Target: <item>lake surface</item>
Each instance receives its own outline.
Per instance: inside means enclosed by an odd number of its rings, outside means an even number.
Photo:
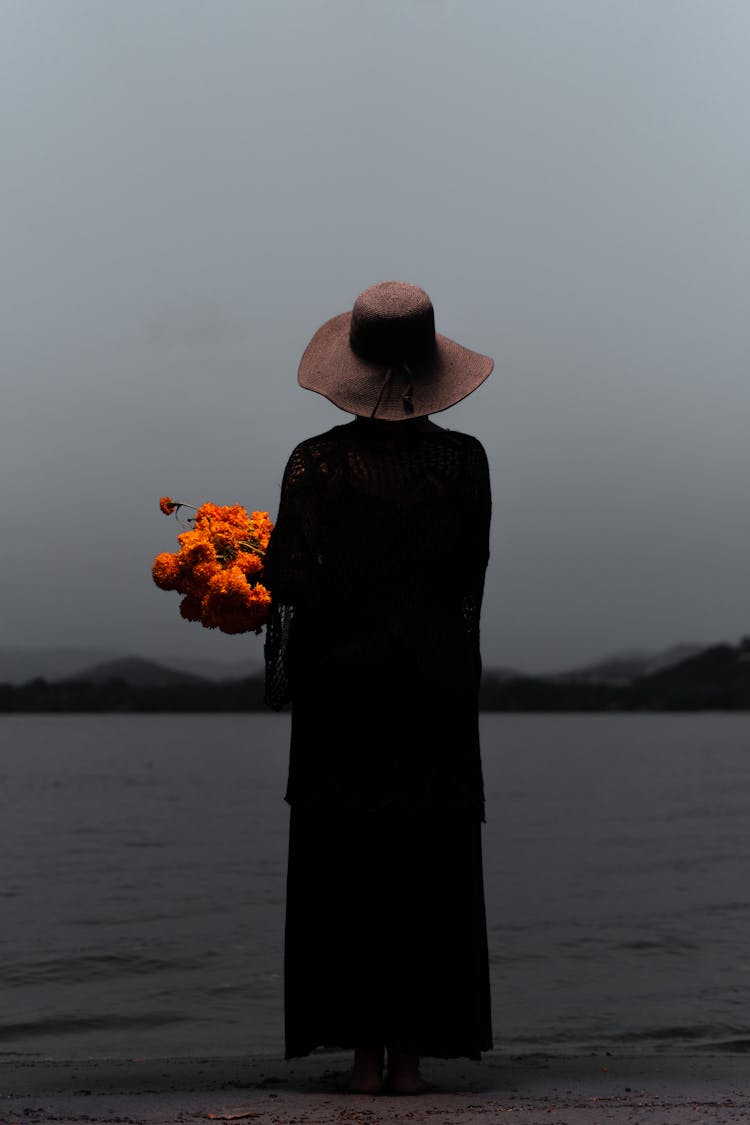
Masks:
[[[288,807],[283,803],[289,724],[288,716],[252,715],[38,715],[2,717],[0,767],[0,1056],[78,1057],[282,1053],[282,940]],[[750,1048],[750,717],[740,714],[483,715],[481,720],[488,820],[483,832],[496,1048],[510,1053]]]

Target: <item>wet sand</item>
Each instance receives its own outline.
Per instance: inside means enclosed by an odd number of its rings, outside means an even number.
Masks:
[[[495,1121],[516,1125],[651,1125],[700,1125],[750,1122],[750,1056],[739,1054],[650,1055],[646,1056],[593,1055],[573,1058],[487,1054],[481,1064],[464,1061],[425,1060],[421,1069],[431,1088],[419,1097],[362,1096],[345,1093],[350,1055],[327,1052],[291,1062],[261,1058],[180,1058],[53,1061],[20,1059],[0,1063],[0,1124],[53,1121],[57,1123],[110,1122],[156,1125],[219,1120],[279,1125],[330,1123],[465,1125]]]

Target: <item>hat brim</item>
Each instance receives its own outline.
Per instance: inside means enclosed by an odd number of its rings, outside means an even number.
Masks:
[[[301,386],[322,395],[344,411],[364,417],[374,416],[381,420],[399,421],[442,411],[454,405],[472,393],[492,372],[494,365],[492,358],[466,348],[437,332],[435,351],[427,362],[412,368],[408,376],[396,367],[388,380],[388,364],[366,361],[351,349],[349,338],[352,313],[346,312],[331,318],[318,329],[303,353],[298,372],[298,381]]]

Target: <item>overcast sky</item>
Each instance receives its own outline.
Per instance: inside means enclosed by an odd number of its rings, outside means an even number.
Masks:
[[[750,628],[750,378],[750,136],[750,5],[740,0],[87,0],[0,0],[0,329],[2,336],[2,645],[96,645],[155,656],[178,652],[232,660],[261,658],[262,637],[224,637],[178,619],[178,597],[154,588],[149,570],[154,553],[174,548],[177,525],[157,512],[160,495],[276,509],[284,462],[295,443],[348,417],[295,383],[300,355],[315,329],[374,281],[398,278],[422,285],[434,300],[438,331],[495,358],[495,373],[472,397],[434,420],[476,434],[488,450],[493,476],[494,523],[483,625],[484,662],[537,670],[567,667],[620,649],[659,649],[678,641],[735,641]]]

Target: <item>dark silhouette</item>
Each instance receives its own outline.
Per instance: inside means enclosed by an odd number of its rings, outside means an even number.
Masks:
[[[479,618],[488,553],[490,496],[487,458],[477,439],[439,427],[426,416],[433,400],[448,407],[489,374],[492,362],[475,354],[455,387],[432,325],[432,308],[423,290],[387,282],[360,295],[351,316],[337,317],[320,331],[304,356],[299,381],[360,416],[298,445],[285,468],[280,508],[264,571],[274,599],[266,646],[268,700],[276,708],[292,700],[292,731],[287,799],[291,808],[285,951],[286,1058],[304,1056],[319,1045],[355,1048],[353,1088],[373,1093],[381,1088],[384,1048],[388,1049],[388,1083],[393,1093],[419,1092],[418,1056],[477,1057],[492,1045],[480,830],[484,811],[477,715],[480,677]],[[422,360],[410,331],[427,323]],[[382,347],[399,353],[364,363]]]

